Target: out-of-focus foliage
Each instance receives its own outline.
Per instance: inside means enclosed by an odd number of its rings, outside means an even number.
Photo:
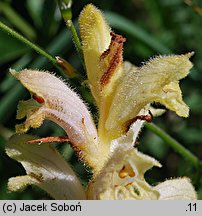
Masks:
[[[162,116],[153,121],[179,141],[199,158],[202,159],[202,140],[201,136],[202,128],[202,75],[202,46],[201,42],[202,34],[201,26],[202,22],[202,16],[197,11],[195,7],[202,8],[200,1],[166,0],[122,0],[118,1],[112,0],[109,1],[87,0],[85,1],[75,1],[72,8],[73,14],[73,19],[76,24],[78,16],[84,5],[90,2],[102,9],[106,15],[107,19],[113,30],[127,38],[124,48],[124,58],[139,66],[141,62],[154,55],[174,53],[179,54],[195,51],[195,55],[191,58],[194,64],[191,75],[181,82],[181,86],[184,94],[184,99],[190,108],[190,117],[186,119],[179,118],[173,112],[167,112]],[[7,157],[4,151],[4,147],[7,139],[14,132],[16,109],[18,101],[23,99],[30,98],[28,92],[15,80],[9,74],[8,69],[13,68],[17,70],[24,68],[31,68],[46,69],[57,72],[53,65],[44,58],[30,49],[20,42],[0,30],[0,161],[0,199],[45,199],[49,197],[37,188],[27,190],[21,193],[8,193],[6,185],[8,178],[24,173],[22,167],[16,162]],[[23,0],[19,1],[9,0],[1,0],[0,5],[0,20],[43,48],[53,55],[58,55],[66,59],[78,70],[82,72],[82,66],[71,41],[71,36],[61,17],[60,13],[55,1],[49,0]],[[175,153],[168,145],[155,135],[144,129],[139,139],[139,148],[144,152],[156,158],[163,164],[163,169],[156,168],[151,172],[146,173],[149,182],[158,182],[170,177],[187,176],[191,178],[198,192],[200,200],[202,197],[202,181],[198,176],[193,166],[184,158]],[[66,143],[56,145],[63,155],[72,165],[85,184],[90,176],[90,170],[86,171],[73,152],[69,145]],[[53,136],[64,135],[63,131],[51,122],[45,122],[43,126],[39,129],[30,131],[30,133],[42,136]],[[70,82],[87,101],[90,105],[92,113],[96,116],[96,109],[85,87],[76,87],[74,82]],[[159,107],[158,103],[155,106]]]

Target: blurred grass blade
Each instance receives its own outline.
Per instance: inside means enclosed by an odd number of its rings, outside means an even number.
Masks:
[[[9,90],[10,88],[16,84],[16,79],[12,76],[11,76],[9,72],[8,74],[7,72],[6,77],[0,84],[0,92],[5,92]],[[15,63],[11,68],[15,68],[15,70],[20,70],[26,67],[27,65],[31,60],[31,56],[28,54],[26,55],[25,55],[16,62]]]
[[[137,38],[142,41],[150,47],[156,51],[162,54],[163,54],[171,53],[171,50],[167,47],[164,45],[153,36],[134,23],[132,22],[128,19],[122,16],[110,11],[109,11],[105,13],[107,19],[111,26],[129,34],[135,38]]]
[[[42,49],[37,45],[27,39],[23,36],[6,25],[0,21],[0,26],[1,30],[2,30],[8,33],[13,37],[16,39],[17,39],[34,50],[47,58],[54,64],[56,64],[57,63],[54,57],[52,56],[48,53]]]
[[[56,58],[46,51],[44,50],[40,47],[34,43],[24,37],[20,34],[9,27],[0,21],[0,29],[10,34],[10,35],[16,39],[17,39],[28,46],[34,50],[38,53],[42,55],[48,59],[49,59],[49,61],[53,63],[53,64],[58,70],[58,71],[62,77],[64,75],[62,70],[59,66],[57,62]]]
[[[0,107],[0,120],[1,124],[5,123],[11,116],[16,108],[19,98],[20,94],[21,96],[25,90],[24,90],[23,86],[18,83],[14,86],[14,87],[10,89],[11,90],[7,92],[1,100]]]
[[[59,28],[60,22],[59,23],[60,17],[56,19],[55,15],[56,13],[57,4],[56,1],[44,1],[43,7],[42,14],[41,13],[42,24],[41,28],[43,35],[44,38],[49,37],[50,39],[53,35],[57,34]]]
[[[0,31],[0,65],[1,65],[9,61],[11,61],[20,56],[28,52],[29,48],[20,42],[16,40],[13,40],[13,38],[9,37],[8,34],[2,31]]]
[[[34,23],[37,27],[43,26],[42,25],[41,14],[42,12],[44,0],[27,0],[26,4],[27,6],[28,12],[29,10],[29,15],[31,16]]]
[[[18,83],[7,92],[1,100],[0,107],[0,122],[3,123],[7,121],[15,111],[19,99],[23,94],[26,90],[21,86],[22,85]],[[60,53],[61,54],[66,47],[70,47],[71,41],[70,33],[65,30],[67,29],[64,29],[57,37],[57,38],[53,40],[46,50],[51,53],[56,54]],[[36,68],[40,69],[41,68],[48,62],[47,58],[43,58],[42,56],[38,56],[29,66],[31,68]]]
[[[163,22],[164,20],[162,18],[162,13],[163,13],[160,9],[159,5],[157,1],[152,1],[144,0],[144,4],[146,9],[148,13],[149,18],[152,19],[153,22],[155,22],[156,28],[160,29],[164,29],[165,32],[166,29],[164,28],[166,28]]]
[[[0,2],[0,12],[2,12],[9,21],[19,30],[24,34],[27,38],[34,39],[36,38],[36,34],[32,26],[25,20],[15,11],[6,3]]]
[[[60,32],[56,38],[52,40],[50,44],[49,44],[45,50],[46,50],[50,53],[55,56],[60,55],[66,50],[67,52],[67,48],[70,49],[71,47],[71,36],[69,32],[65,29],[64,30]],[[37,67],[38,69],[43,67],[48,62],[47,58],[44,58],[40,56],[36,58],[30,66],[30,68],[35,68]],[[56,58],[55,61],[57,62]]]

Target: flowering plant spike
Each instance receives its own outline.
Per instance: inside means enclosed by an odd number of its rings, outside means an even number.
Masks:
[[[148,199],[152,200],[179,199],[197,199],[196,193],[189,179],[183,178],[168,180],[155,186],[149,185],[144,178],[145,172],[154,166],[161,167],[160,163],[153,158],[142,153],[134,146],[136,139],[145,120],[149,120],[151,102],[159,102],[169,109],[174,110],[178,116],[188,117],[189,109],[183,101],[178,81],[186,76],[193,65],[189,59],[193,53],[182,55],[159,56],[150,60],[140,67],[136,67],[128,62],[123,62],[123,45],[125,38],[112,32],[100,11],[90,3],[83,10],[79,18],[79,25],[85,64],[87,71],[88,82],[99,111],[98,127],[96,127],[87,106],[75,92],[59,78],[51,73],[42,71],[25,69],[20,72],[10,71],[30,92],[32,97],[26,101],[20,101],[17,114],[18,119],[26,118],[25,122],[15,127],[18,134],[11,137],[6,148],[7,155],[23,164],[27,175],[11,178],[8,183],[9,190],[13,191],[24,189],[26,185],[34,184],[45,190],[55,199],[132,199],[139,200]],[[74,173],[70,167],[54,148],[47,144],[27,143],[31,140],[38,140],[38,138],[23,134],[28,131],[30,127],[35,128],[40,127],[45,119],[50,119],[63,128],[66,132],[70,143],[82,161],[92,168],[93,175],[86,190],[82,187],[78,177]]]

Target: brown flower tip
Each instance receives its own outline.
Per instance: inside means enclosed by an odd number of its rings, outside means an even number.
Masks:
[[[153,119],[153,116],[150,110],[149,109],[149,114],[147,115],[140,115],[133,118],[129,120],[124,124],[123,129],[124,127],[124,132],[128,132],[128,129],[129,131],[131,125],[138,120],[147,121],[149,123],[151,123]]]
[[[109,47],[100,57],[100,61],[104,63],[106,63],[107,66],[105,71],[100,80],[101,86],[104,86],[109,83],[110,80],[113,75],[118,67],[120,66],[123,61],[123,56],[122,58],[123,50],[123,44],[126,40],[127,39],[119,35],[112,32],[110,33],[111,37],[111,42]]]

